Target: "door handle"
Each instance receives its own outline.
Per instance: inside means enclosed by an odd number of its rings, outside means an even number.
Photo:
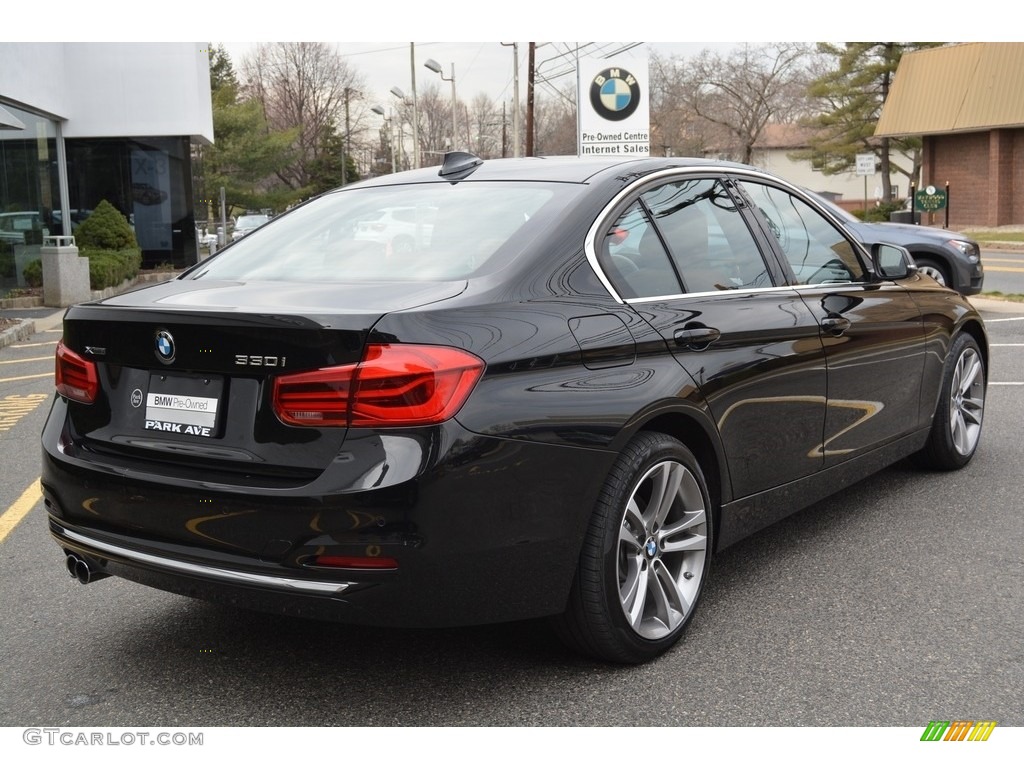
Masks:
[[[721,333],[718,329],[704,326],[696,326],[676,330],[674,333],[674,339],[677,345],[681,346],[685,346],[698,351],[705,349],[712,343],[720,338]]]
[[[826,316],[821,322],[822,329],[835,336],[840,336],[851,327],[851,321],[841,316]]]

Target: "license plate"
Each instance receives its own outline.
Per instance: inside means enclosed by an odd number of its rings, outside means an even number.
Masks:
[[[166,433],[210,437],[216,436],[217,417],[223,389],[223,380],[219,377],[191,377],[155,375],[150,376],[149,390],[146,396],[144,429]]]

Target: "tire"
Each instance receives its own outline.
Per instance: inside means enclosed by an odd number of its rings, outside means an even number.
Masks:
[[[938,401],[933,419],[932,430],[921,455],[927,467],[944,470],[962,469],[972,459],[979,441],[983,418],[986,387],[986,373],[980,349],[974,338],[967,334],[961,334],[954,339],[947,357]]]
[[[936,261],[925,257],[915,257],[915,261],[920,272],[930,277],[944,287],[953,287],[951,278],[947,269]]]
[[[676,644],[695,612],[710,565],[713,537],[710,498],[700,464],[680,441],[659,433],[639,433],[625,448],[608,475],[590,521],[566,612],[553,621],[560,638],[578,652],[604,661],[626,664],[640,663],[655,658]]]

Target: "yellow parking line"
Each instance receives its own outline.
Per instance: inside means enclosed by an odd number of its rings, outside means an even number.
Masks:
[[[45,356],[41,357],[25,358],[0,361],[0,365],[5,364],[12,364],[42,361],[49,361],[53,360],[53,356]]]
[[[48,341],[46,342],[29,343],[17,344],[11,344],[10,347],[12,349],[20,349],[36,347],[51,346],[57,343],[57,341]]]
[[[1024,272],[1024,268],[1010,267],[990,267],[986,261],[985,272],[1004,272],[1019,273]]]
[[[51,372],[40,374],[27,375],[4,378],[0,378],[0,383],[4,383],[23,380],[45,378],[52,378],[54,374]]]
[[[41,489],[38,477],[0,517],[0,544],[7,536],[41,498]]]

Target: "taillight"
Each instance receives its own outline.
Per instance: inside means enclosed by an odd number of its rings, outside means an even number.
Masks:
[[[400,344],[396,345],[369,345],[361,363],[275,377],[273,388],[273,404],[276,415],[285,423],[300,426],[402,427],[438,424],[454,416],[465,402],[483,371],[484,362],[464,350],[445,347]]]
[[[55,360],[55,383],[58,394],[72,400],[88,404],[95,402],[99,387],[97,367],[94,363],[83,358],[68,348],[60,341],[57,346]]]

